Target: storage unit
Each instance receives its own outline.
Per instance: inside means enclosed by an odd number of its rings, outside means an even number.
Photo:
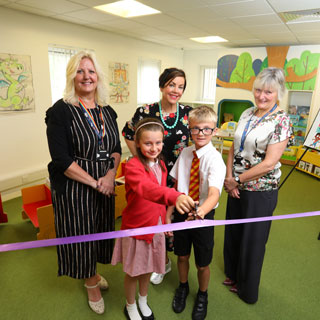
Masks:
[[[299,170],[307,173],[318,178],[320,178],[320,152],[310,149],[304,155],[298,164],[296,168],[297,169]],[[300,158],[305,151],[305,148],[300,147],[297,152],[297,160]]]

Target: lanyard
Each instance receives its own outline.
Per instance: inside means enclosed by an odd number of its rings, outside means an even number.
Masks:
[[[99,131],[98,126],[95,121],[93,117],[89,111],[88,110],[83,101],[79,98],[79,104],[83,111],[86,119],[97,135],[98,137],[99,146],[101,146],[102,142],[102,139],[105,135],[105,130],[104,121],[102,113],[101,108],[99,108],[100,114],[101,124],[100,129]]]
[[[242,134],[240,147],[239,150],[241,152],[243,151],[244,147],[244,143],[248,134],[264,119],[272,112],[277,108],[277,104],[275,104],[272,109],[268,111],[265,115],[261,117],[257,123],[253,125],[251,129],[248,131],[250,124],[251,121],[254,114],[251,117],[248,121]]]

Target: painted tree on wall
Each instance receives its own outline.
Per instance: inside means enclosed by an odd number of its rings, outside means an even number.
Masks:
[[[251,55],[247,52],[245,52],[240,55],[235,68],[232,73],[230,79],[230,83],[245,83],[250,82],[251,78],[255,76],[255,73],[252,67],[252,59]]]
[[[296,58],[291,59],[287,64],[285,70],[286,74],[287,86],[288,89],[305,90],[313,90],[315,85],[317,69],[319,63],[320,53],[312,53],[306,50],[301,55],[300,59]]]
[[[252,64],[252,66],[256,76],[258,75],[258,74],[262,69],[261,70],[262,64],[263,63],[261,59],[255,59]]]
[[[313,90],[315,85],[318,64],[320,57],[320,53],[312,53],[309,51],[304,51],[301,55],[300,59],[294,58],[289,61],[286,58],[289,46],[280,46],[276,47],[267,47],[267,57],[262,61],[258,58],[252,63],[252,56],[247,52],[242,53],[237,60],[236,64],[231,74],[229,81],[221,76],[217,76],[217,86],[228,88],[236,88],[248,90],[252,90],[253,83],[259,71],[271,66],[282,68],[284,69],[286,76],[286,81],[288,89]],[[218,72],[223,75],[223,71],[219,70],[219,63],[218,65]],[[223,57],[219,59],[224,62]],[[230,69],[228,69],[229,75],[230,73]],[[220,65],[221,69],[223,64]]]
[[[226,55],[222,57],[218,60],[217,78],[225,82],[229,82],[232,72],[237,64],[238,56],[234,55]]]

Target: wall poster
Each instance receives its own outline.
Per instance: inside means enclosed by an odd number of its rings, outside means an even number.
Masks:
[[[129,75],[128,73],[129,65],[124,63],[114,62],[109,62],[109,91],[110,103],[129,103]]]
[[[320,108],[319,110],[312,125],[306,138],[304,142],[304,146],[320,151]]]
[[[16,112],[21,111],[33,111],[35,107],[34,100],[34,94],[32,73],[31,64],[31,57],[26,55],[20,55],[0,53],[0,113]]]

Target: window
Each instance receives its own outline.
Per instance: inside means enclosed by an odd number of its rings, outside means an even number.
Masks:
[[[213,101],[215,100],[216,82],[216,77],[217,69],[211,66],[203,66],[201,67],[202,81],[202,94],[201,101]]]
[[[152,102],[159,101],[160,97],[159,87],[160,65],[161,64],[159,60],[144,60],[140,59],[138,63],[138,88],[137,86],[138,95],[137,99],[138,104],[147,104]]]
[[[62,98],[66,83],[66,67],[70,57],[79,51],[79,49],[73,48],[61,48],[53,46],[50,46],[48,50],[50,74],[51,88],[52,103],[54,103],[58,100]]]

